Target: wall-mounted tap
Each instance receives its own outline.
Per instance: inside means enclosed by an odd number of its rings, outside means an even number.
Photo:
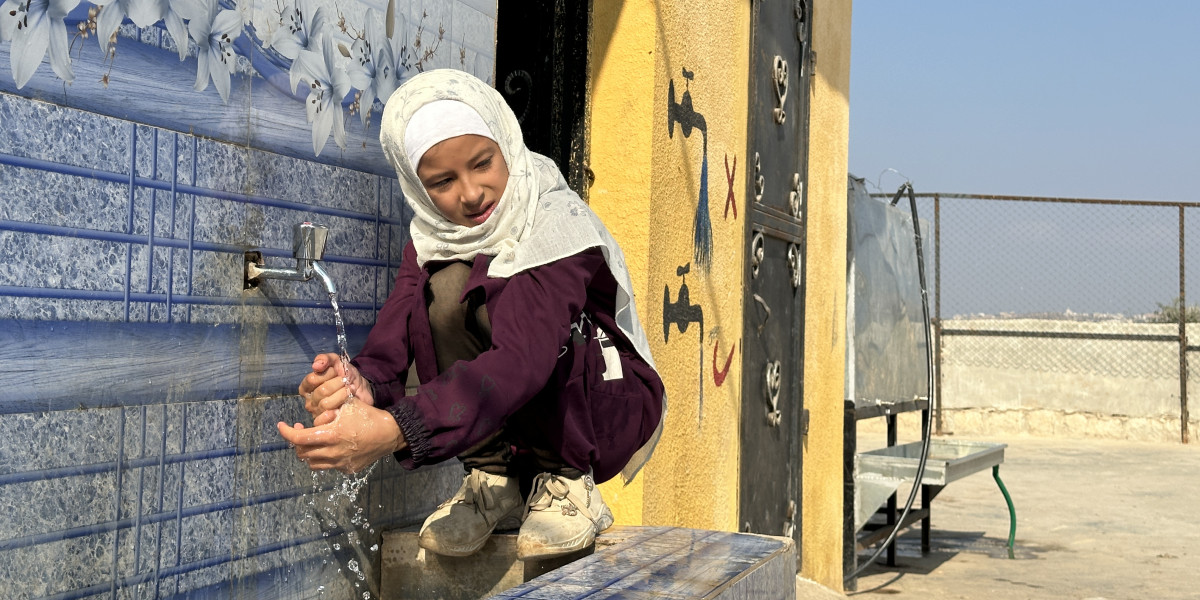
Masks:
[[[244,289],[255,289],[263,279],[278,279],[300,281],[307,281],[315,275],[321,275],[322,279],[326,279],[318,262],[323,258],[328,228],[307,221],[294,226],[293,253],[296,263],[295,268],[279,267],[269,267],[264,265],[261,252],[251,251],[245,253]]]

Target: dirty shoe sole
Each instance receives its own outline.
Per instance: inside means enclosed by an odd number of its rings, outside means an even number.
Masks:
[[[585,549],[593,543],[597,534],[611,526],[614,520],[611,511],[605,505],[603,511],[596,521],[594,526],[585,529],[579,534],[570,539],[554,544],[547,544],[541,541],[518,536],[517,559],[523,561],[543,559],[565,555]]]
[[[462,545],[453,545],[440,542],[437,535],[427,528],[421,531],[418,538],[418,546],[426,550],[443,556],[460,557],[470,556],[479,550],[487,541],[495,527],[481,536]],[[514,529],[519,526],[519,518],[522,508],[518,506],[511,512],[500,519],[496,525],[517,523],[508,529]]]

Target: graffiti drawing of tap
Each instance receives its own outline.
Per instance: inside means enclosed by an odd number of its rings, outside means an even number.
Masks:
[[[685,89],[679,102],[675,102],[675,87],[673,78],[669,84],[668,111],[668,135],[673,139],[675,124],[679,123],[682,134],[686,138],[690,137],[693,130],[700,130],[703,146],[699,197],[693,226],[694,244],[693,258],[697,265],[707,272],[711,266],[712,246],[712,235],[708,204],[707,129],[705,117],[693,108],[693,101],[690,92],[690,83],[695,77],[694,72],[683,68],[681,73],[686,81]]]
[[[684,278],[680,286],[676,301],[671,303],[671,292],[668,285],[664,286],[663,320],[664,334],[664,341],[669,343],[669,333],[673,323],[681,333],[685,333],[691,323],[699,323],[699,338],[698,342],[699,350],[699,418],[703,417],[704,357],[704,333],[703,310],[701,306],[691,304],[685,275],[690,272],[690,263],[676,268],[677,276]]]

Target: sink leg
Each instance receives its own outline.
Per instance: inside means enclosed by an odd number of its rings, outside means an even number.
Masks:
[[[930,552],[930,540],[931,518],[932,509],[931,508],[932,496],[929,485],[921,485],[921,506],[925,511],[925,515],[922,519],[921,530],[921,550],[923,556]]]

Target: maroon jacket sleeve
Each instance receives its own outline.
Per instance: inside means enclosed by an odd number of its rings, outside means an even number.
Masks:
[[[409,333],[410,318],[416,303],[423,302],[423,295],[419,293],[421,271],[417,265],[415,248],[411,241],[405,247],[393,289],[380,311],[363,347],[352,362],[371,383],[376,407],[385,408],[394,404],[397,398],[402,397],[412,357],[413,346]]]
[[[487,303],[492,329],[492,347],[470,361],[460,361],[431,381],[422,384],[415,395],[399,398],[389,410],[396,419],[409,445],[410,455],[398,457],[407,468],[434,463],[456,456],[482,440],[546,386],[555,368],[561,349],[570,337],[571,325],[586,303],[589,282],[605,264],[601,254],[587,252],[562,259],[514,275]]]

